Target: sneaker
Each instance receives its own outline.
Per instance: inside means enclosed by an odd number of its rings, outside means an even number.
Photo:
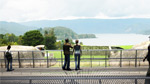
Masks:
[[[15,70],[13,69],[9,70],[11,71]]]
[[[81,70],[79,67],[78,70]]]
[[[63,68],[61,69],[65,70],[67,69]]]
[[[66,70],[71,71],[71,69],[69,68]]]
[[[8,71],[12,71],[10,70],[5,70]]]

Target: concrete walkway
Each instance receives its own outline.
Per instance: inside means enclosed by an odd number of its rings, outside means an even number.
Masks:
[[[140,76],[145,76],[147,72],[148,68],[82,68],[82,69],[77,71],[73,69],[71,71],[63,70],[60,68],[16,68],[14,69],[16,70],[7,72],[5,68],[1,68],[3,69],[0,69],[1,71],[0,76],[131,76],[131,75],[135,76],[139,75]]]
[[[135,84],[136,81],[139,82],[136,84],[144,84],[145,80],[146,79],[141,79],[135,80],[134,78],[137,77],[145,77],[147,73],[148,68],[103,68],[97,67],[99,68],[82,68],[82,70],[77,70],[79,71],[74,70],[74,69],[70,71],[63,70],[60,68],[15,68],[15,70],[13,71],[7,72],[5,68],[0,69],[1,73],[0,74],[1,78],[1,82],[0,84]],[[115,79],[113,78],[118,77]],[[135,77],[133,78],[131,77]],[[100,79],[101,78],[103,79]]]

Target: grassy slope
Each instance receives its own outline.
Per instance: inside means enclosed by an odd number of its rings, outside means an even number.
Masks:
[[[117,46],[122,48],[125,49],[130,49],[134,46],[132,45],[124,45],[120,46]]]

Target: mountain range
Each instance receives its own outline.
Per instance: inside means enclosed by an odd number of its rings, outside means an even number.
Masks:
[[[132,19],[83,19],[67,20],[47,20],[33,21],[25,22],[21,23],[21,24],[29,26],[40,27],[50,27],[61,26],[65,27],[70,28],[74,31],[80,33],[84,33],[82,32],[87,33],[139,33],[143,34],[148,30],[150,30],[150,19],[134,18]]]
[[[22,35],[26,32],[30,30],[38,29],[36,27],[32,27],[23,25],[18,23],[12,22],[10,22],[0,21],[0,34],[10,33],[14,33],[16,35]]]
[[[59,26],[66,27],[71,29],[75,32],[81,34],[88,34],[90,33],[95,34],[108,33],[115,33],[113,34],[117,33],[119,34],[124,33],[128,34],[129,33],[146,34],[150,34],[150,19],[140,18],[132,18],[130,19],[84,19],[66,20],[43,20],[35,21],[21,22],[17,23],[13,22],[7,22],[1,21],[0,24],[0,33],[4,33],[8,32],[9,33],[13,33],[17,35],[21,35],[25,33],[27,31],[41,28],[50,27],[54,27]]]

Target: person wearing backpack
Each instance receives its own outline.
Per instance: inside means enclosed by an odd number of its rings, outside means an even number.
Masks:
[[[81,47],[78,43],[80,41],[76,40],[76,42],[75,40],[76,44],[73,48],[73,50],[75,58],[75,70],[80,70],[80,57],[82,52]]]
[[[5,55],[5,56],[7,60],[7,71],[13,71],[14,69],[12,67],[12,53],[10,51],[11,46],[9,45],[7,48]],[[9,69],[9,67],[10,67],[10,68]]]

